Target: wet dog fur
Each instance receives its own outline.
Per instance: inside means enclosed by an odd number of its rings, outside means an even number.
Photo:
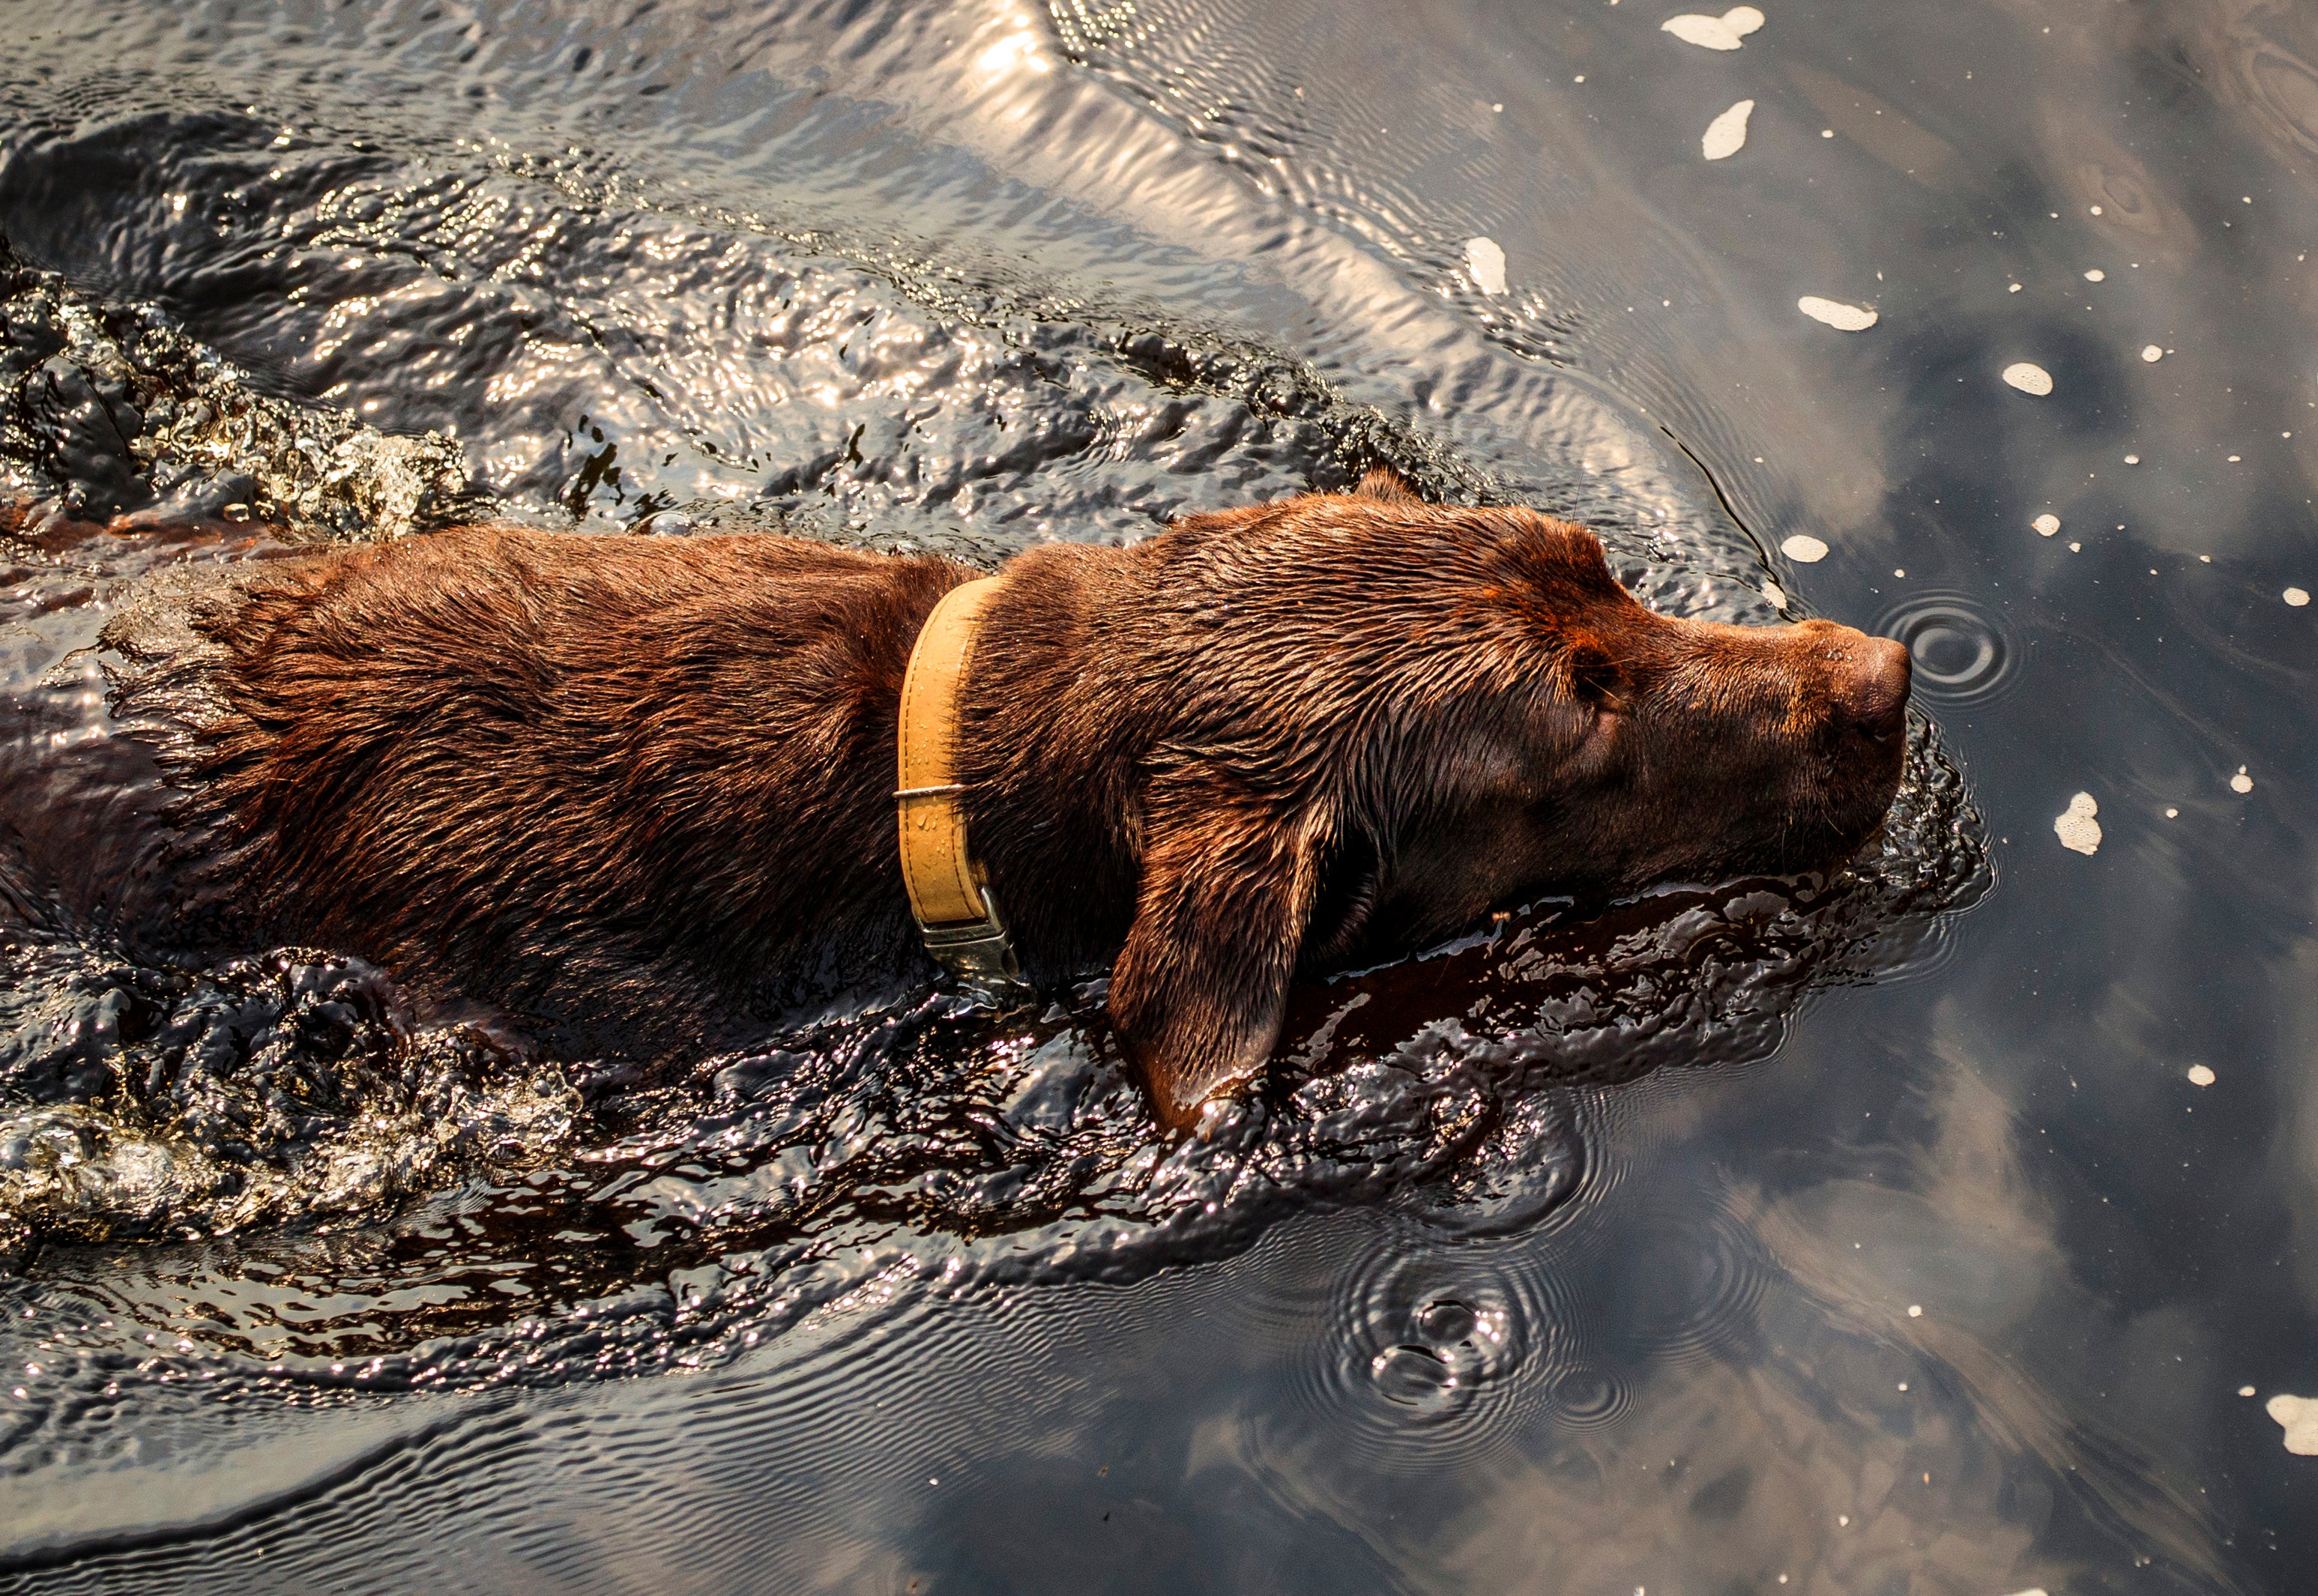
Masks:
[[[1876,828],[1899,784],[1909,671],[1904,649],[1825,622],[1747,629],[1660,617],[1623,592],[1590,533],[1526,509],[1431,507],[1381,472],[1352,495],[1313,495],[1189,519],[1133,547],[1043,544],[1010,560],[961,695],[958,769],[968,829],[1034,982],[1109,967],[1108,1012],[1161,1120],[1176,1126],[1264,1066],[1294,977],[1424,946],[1531,897],[1829,865]],[[875,965],[930,976],[902,885],[893,797],[899,691],[915,634],[941,594],[980,573],[960,565],[759,534],[660,538],[484,526],[265,562],[193,603],[176,640],[116,627],[111,641],[134,661],[116,709],[162,726],[178,804],[181,931],[205,943],[272,937],[359,953],[425,995],[480,999],[578,1046],[705,1049]]]

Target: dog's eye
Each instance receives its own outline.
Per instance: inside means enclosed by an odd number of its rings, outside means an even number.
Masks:
[[[1601,709],[1617,713],[1624,709],[1626,683],[1615,664],[1606,654],[1589,649],[1573,651],[1567,664],[1571,694],[1581,701]]]

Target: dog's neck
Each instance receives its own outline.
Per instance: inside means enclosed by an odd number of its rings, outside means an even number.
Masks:
[[[1146,602],[1142,551],[1055,543],[1027,551],[1005,566],[1003,588],[984,620],[975,664],[959,694],[958,800],[976,853],[987,870],[1018,946],[1044,955],[1042,975],[1056,975],[1115,947],[1133,910],[1141,847],[1143,780],[1159,727],[1149,711],[1151,666],[1126,617]]]
[[[1003,588],[1002,578],[984,577],[953,588],[933,607],[912,646],[898,705],[896,811],[902,873],[912,911],[932,955],[964,982],[994,991],[1020,984],[1018,960],[971,840],[959,799],[966,790],[956,776],[959,692],[975,667],[981,622]]]

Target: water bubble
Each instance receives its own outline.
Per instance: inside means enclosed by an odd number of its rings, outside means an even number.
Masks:
[[[1453,1400],[1458,1385],[1454,1372],[1438,1352],[1428,1346],[1404,1344],[1377,1354],[1371,1362],[1371,1375],[1381,1395],[1397,1404],[1432,1412],[1444,1411]]]
[[[1355,1445],[1397,1465],[1473,1457],[1505,1444],[1518,1381],[1510,1378],[1528,1356],[1524,1326],[1535,1314],[1500,1282],[1439,1258],[1416,1258],[1379,1236],[1337,1285],[1326,1312],[1338,1328],[1313,1347],[1319,1357],[1298,1383],[1296,1394],[1336,1427],[1348,1426]]]

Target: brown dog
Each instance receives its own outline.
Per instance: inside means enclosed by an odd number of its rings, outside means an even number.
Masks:
[[[1874,830],[1900,780],[1909,669],[1903,648],[1827,622],[1745,629],[1659,617],[1620,588],[1591,533],[1527,510],[1428,507],[1381,473],[1353,495],[1312,496],[1190,519],[1132,548],[1047,544],[1011,560],[960,693],[957,777],[968,832],[1034,980],[1110,964],[1109,1012],[1162,1120],[1178,1126],[1267,1060],[1294,974],[1423,946],[1529,897],[1831,865]],[[896,707],[914,638],[941,595],[978,573],[940,559],[885,557],[760,534],[668,539],[481,527],[293,559],[256,569],[198,607],[193,624],[210,646],[159,662],[123,691],[124,707],[167,705],[190,731],[174,763],[211,882],[229,884],[247,929],[364,955],[422,992],[480,998],[548,1024],[629,1027],[663,1053],[768,1017],[868,961],[921,957],[895,850]]]

